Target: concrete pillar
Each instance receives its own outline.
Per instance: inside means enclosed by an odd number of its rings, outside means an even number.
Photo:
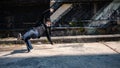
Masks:
[[[93,11],[94,14],[98,13],[97,12],[97,3],[95,1],[93,4],[94,9],[93,7],[94,10]]]

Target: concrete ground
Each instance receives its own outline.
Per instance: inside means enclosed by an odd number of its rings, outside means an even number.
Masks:
[[[1,44],[0,51],[0,68],[120,68],[120,41],[112,42],[101,42],[83,43],[72,43],[56,44],[52,45],[48,44],[44,44],[36,43],[38,44],[33,44],[34,50],[33,50],[29,53],[26,52],[26,48],[25,44],[17,45],[12,45],[12,44],[5,46],[3,43],[3,47]]]

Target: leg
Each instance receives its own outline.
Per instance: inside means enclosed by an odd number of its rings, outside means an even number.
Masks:
[[[34,29],[30,30],[23,35],[22,39],[25,40],[26,38],[30,38],[28,39],[33,38],[38,38],[38,31],[36,30],[32,30]]]
[[[30,52],[31,48],[32,50],[33,48],[29,39],[27,39],[26,41],[25,39],[25,44],[26,42],[28,52]]]
[[[25,42],[27,46],[28,52],[30,52],[30,49],[33,49],[32,44],[31,46],[30,38],[37,38],[38,36],[38,31],[32,29],[32,30],[29,31],[24,34],[22,38]]]

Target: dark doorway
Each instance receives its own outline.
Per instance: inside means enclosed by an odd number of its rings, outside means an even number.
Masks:
[[[42,13],[43,12],[50,7],[50,1],[48,0],[9,0],[11,1],[7,0],[1,0],[0,3],[0,36],[5,35],[6,37],[10,36],[14,36],[19,32],[23,32],[30,28],[35,26],[37,20],[38,20]]]

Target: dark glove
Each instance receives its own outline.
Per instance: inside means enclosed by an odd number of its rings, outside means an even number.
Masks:
[[[54,45],[53,41],[52,43],[51,41],[51,45]]]

